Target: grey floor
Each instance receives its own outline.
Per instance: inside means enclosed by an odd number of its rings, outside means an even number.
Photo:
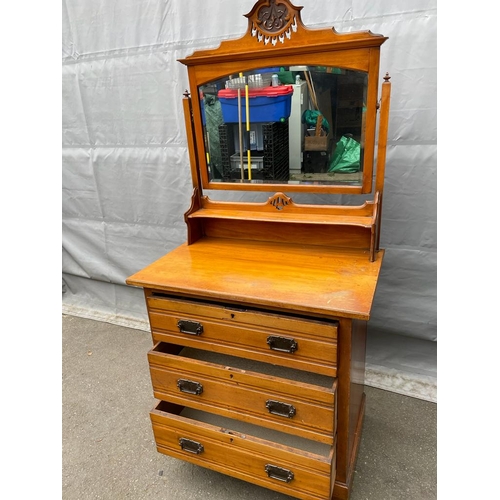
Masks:
[[[62,499],[68,500],[103,499],[110,500],[133,499],[202,500],[287,500],[292,498],[157,453],[150,425],[149,412],[155,403],[151,388],[146,353],[152,347],[149,333],[97,321],[70,316],[63,316],[62,340],[63,344],[62,417],[63,444],[62,457]],[[436,434],[437,420],[436,404],[368,387],[363,431],[351,496],[351,500],[374,499],[379,500],[431,500],[437,498]]]

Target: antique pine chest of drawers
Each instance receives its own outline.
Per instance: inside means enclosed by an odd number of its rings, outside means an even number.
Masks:
[[[304,247],[278,243],[203,238],[192,245],[183,245],[128,279],[129,284],[143,287],[151,327],[152,343],[148,356],[153,393],[159,404],[151,411],[151,420],[158,451],[304,500],[315,499],[347,498],[364,410],[363,385],[367,307],[375,289],[381,258],[370,264],[367,252]],[[237,251],[243,258],[227,266],[226,252]],[[351,264],[349,274],[343,268],[346,258]],[[315,269],[318,261],[325,261],[322,270]],[[262,251],[267,255],[266,263],[261,261]],[[301,265],[293,266],[288,262],[298,260]]]
[[[379,247],[391,85],[387,73],[378,96],[380,47],[387,38],[367,31],[339,33],[334,29],[309,29],[302,23],[300,9],[287,0],[258,0],[248,15],[248,30],[242,38],[222,41],[218,48],[199,50],[179,61],[187,67],[190,89],[182,99],[192,182],[191,205],[184,215],[187,231],[187,241],[127,279],[127,284],[143,288],[153,340],[148,355],[152,388],[157,404],[150,414],[158,452],[304,500],[349,499],[364,414],[364,377],[366,334],[384,253]],[[324,203],[324,195],[363,196],[360,205]],[[304,169],[305,143],[321,143],[321,150],[307,162],[321,161]],[[306,194],[307,204],[295,203],[288,193]],[[275,193],[259,201],[249,201],[248,194]],[[214,198],[222,191],[229,196],[223,200]]]

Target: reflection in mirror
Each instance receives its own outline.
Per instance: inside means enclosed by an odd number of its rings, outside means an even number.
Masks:
[[[367,73],[338,68],[314,66],[291,66],[278,68],[264,68],[249,72],[228,76],[199,87],[206,156],[210,182],[290,184],[315,184],[362,185],[362,180],[367,80]]]

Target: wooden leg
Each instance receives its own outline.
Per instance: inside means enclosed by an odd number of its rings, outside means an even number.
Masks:
[[[363,393],[355,431],[354,434],[354,441],[350,458],[349,474],[346,483],[336,481],[334,487],[332,498],[332,500],[348,500],[349,498],[354,475],[354,471],[360,442],[365,410],[365,394]]]

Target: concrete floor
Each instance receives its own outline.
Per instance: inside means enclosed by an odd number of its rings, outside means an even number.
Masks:
[[[286,500],[290,497],[165,456],[156,451],[148,413],[155,404],[151,388],[146,353],[152,347],[149,333],[102,322],[71,316],[63,316],[62,340],[63,344],[62,419],[63,442],[62,459],[62,499],[67,500],[103,499],[108,500],[134,499],[197,500]],[[437,409],[436,404],[368,387],[364,426],[353,485],[351,500],[431,500],[437,498],[437,467],[436,445]]]

